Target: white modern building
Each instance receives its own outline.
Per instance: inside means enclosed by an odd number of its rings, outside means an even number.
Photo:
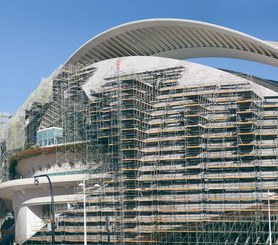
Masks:
[[[243,59],[278,67],[278,43],[267,42],[234,30],[202,22],[177,19],[154,19],[128,23],[109,30],[96,36],[81,47],[51,76],[43,81],[38,88],[21,107],[16,115],[5,127],[1,128],[0,139],[5,145],[2,163],[8,165],[10,178],[0,184],[0,198],[14,215],[15,223],[15,241],[20,244],[47,244],[52,239],[48,227],[50,212],[50,191],[47,177],[38,177],[39,185],[34,185],[34,177],[47,174],[53,183],[56,227],[55,234],[56,244],[84,244],[83,196],[79,184],[86,178],[86,237],[88,244],[169,244],[265,244],[278,242],[278,227],[276,223],[278,212],[277,194],[278,190],[278,82],[231,71],[220,70],[183,60],[201,57],[219,57]],[[101,185],[99,189],[89,188],[95,184]],[[269,223],[272,233],[270,237]]]

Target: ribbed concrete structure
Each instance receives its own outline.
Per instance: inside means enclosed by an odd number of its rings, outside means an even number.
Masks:
[[[72,55],[66,63],[66,65],[74,64],[81,64],[85,65],[96,62],[116,57],[133,56],[155,56],[179,59],[183,59],[201,57],[226,57],[250,60],[278,66],[278,47],[272,44],[258,39],[243,33],[219,26],[197,21],[176,19],[154,19],[152,20],[146,20],[129,23],[109,30],[100,34],[85,44]]]

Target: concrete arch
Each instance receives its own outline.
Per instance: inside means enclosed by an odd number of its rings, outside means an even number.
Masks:
[[[90,40],[82,46],[66,61],[65,65],[86,65],[112,58],[128,56],[154,56],[178,59],[182,59],[204,57],[218,57],[235,58],[254,61],[274,66],[278,66],[278,47],[272,42],[267,42],[237,31],[223,27],[207,23],[197,21],[180,19],[152,19],[139,21],[129,23],[115,27],[100,34]]]

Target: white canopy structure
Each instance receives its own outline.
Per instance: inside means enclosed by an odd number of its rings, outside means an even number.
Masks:
[[[274,66],[278,66],[278,48],[277,43],[264,41],[243,33],[216,25],[192,20],[174,19],[152,19],[133,22],[118,26],[102,33],[91,39],[77,50],[68,60],[64,65],[74,65],[78,64],[85,65],[112,58],[128,56],[154,56],[178,59],[183,59],[203,57],[220,57],[235,58],[254,61],[267,64]]]

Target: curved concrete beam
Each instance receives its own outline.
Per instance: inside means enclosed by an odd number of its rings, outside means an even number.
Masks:
[[[102,33],[91,39],[77,50],[67,61],[64,65],[86,65],[112,58],[128,56],[155,56],[179,59],[206,57],[220,57],[235,58],[249,60],[276,66],[278,66],[278,48],[274,43],[266,42],[246,34],[234,30],[211,24],[197,21],[178,19],[153,19],[133,22],[118,26]]]
[[[268,41],[266,42],[270,44],[278,47],[278,42],[270,41]]]
[[[0,194],[1,198],[7,200],[11,200],[16,193],[19,192],[23,192],[27,190],[38,189],[38,188],[39,187],[34,184],[34,178],[27,178],[23,179],[18,179],[5,182],[1,183],[0,186]],[[74,186],[84,178],[84,174],[77,174],[73,175],[53,176],[49,176],[51,177],[51,181],[54,187],[59,187]],[[44,187],[48,190],[49,186],[47,179],[43,178],[39,179],[40,183],[40,187]]]

